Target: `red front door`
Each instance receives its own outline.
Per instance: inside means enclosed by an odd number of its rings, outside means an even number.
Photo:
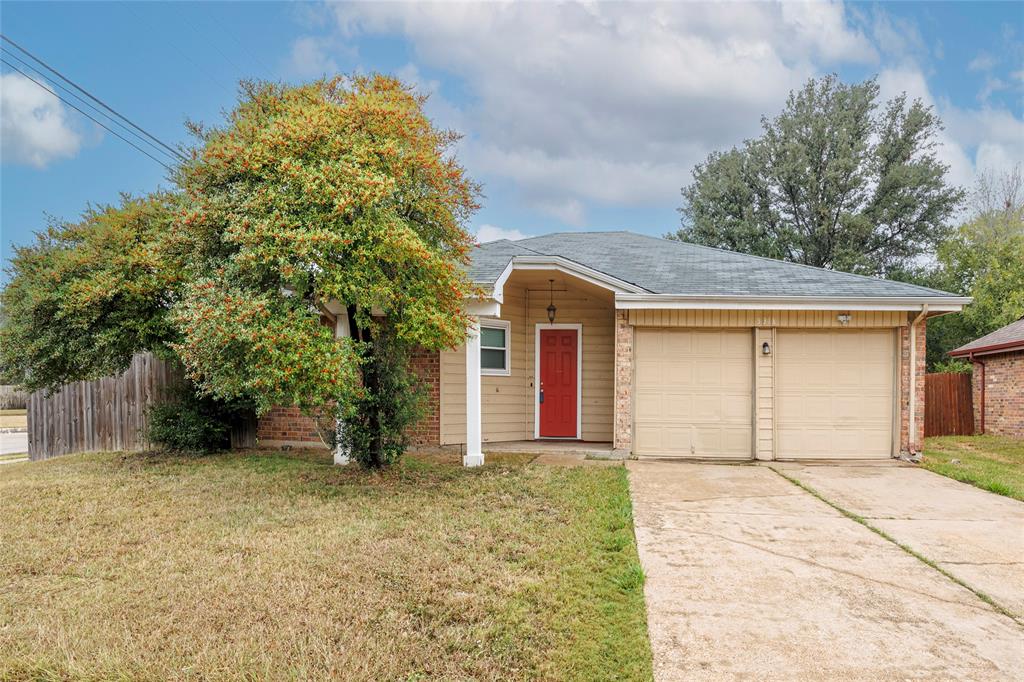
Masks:
[[[539,435],[543,437],[562,437],[577,438],[578,344],[578,332],[574,329],[541,329],[540,334],[540,414]]]

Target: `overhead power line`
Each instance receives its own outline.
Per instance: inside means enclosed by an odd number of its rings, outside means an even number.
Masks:
[[[172,168],[162,161],[103,123],[63,97],[59,93],[17,67],[0,56],[0,62],[12,69],[53,95],[65,104],[78,112],[145,155],[160,164],[168,170]]]
[[[61,79],[139,132],[161,146],[182,161],[187,160],[185,156],[117,111],[57,70],[52,67],[5,35],[0,34],[2,39],[54,74]]]
[[[35,74],[50,88],[54,87],[58,88],[92,112],[104,117],[121,130],[131,135],[157,152],[175,160],[177,157],[133,130],[122,124],[112,116],[106,113],[51,77],[41,70],[28,63],[0,44],[0,54],[16,61],[24,68]]]

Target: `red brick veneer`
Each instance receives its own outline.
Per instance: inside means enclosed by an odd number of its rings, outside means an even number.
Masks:
[[[418,348],[411,356],[411,367],[424,383],[426,409],[424,417],[410,429],[409,436],[413,446],[440,445],[440,353]],[[305,415],[297,407],[274,407],[259,420],[257,434],[260,445],[269,447],[288,445],[312,447],[325,447],[313,419]]]
[[[979,363],[975,362],[972,380],[973,398],[975,413],[975,431],[981,433],[981,382],[984,375],[985,391],[985,433],[1005,436],[1024,437],[1024,351],[1011,352],[982,356],[976,359],[984,362],[985,368],[983,372]]]

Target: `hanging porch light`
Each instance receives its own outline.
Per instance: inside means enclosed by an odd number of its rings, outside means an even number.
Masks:
[[[550,293],[550,302],[548,307],[547,305],[547,312],[549,323],[554,324],[557,309],[553,302],[553,279],[549,279]]]

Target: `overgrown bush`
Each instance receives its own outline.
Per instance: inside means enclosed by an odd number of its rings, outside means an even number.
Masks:
[[[342,415],[344,426],[341,436],[341,446],[349,451],[351,457],[365,467],[378,468],[392,464],[400,458],[408,444],[407,430],[422,417],[424,402],[420,380],[410,366],[409,348],[388,328],[381,328],[371,342],[364,346],[362,390],[357,391]]]
[[[937,373],[972,373],[973,369],[972,363],[959,359],[948,359],[948,360],[937,362],[934,367],[933,371]]]
[[[170,401],[152,406],[149,411],[148,440],[159,449],[190,454],[204,454],[229,448],[231,427],[234,420],[239,419],[246,406],[223,402],[207,396],[199,396],[191,384],[187,384],[175,390]]]

